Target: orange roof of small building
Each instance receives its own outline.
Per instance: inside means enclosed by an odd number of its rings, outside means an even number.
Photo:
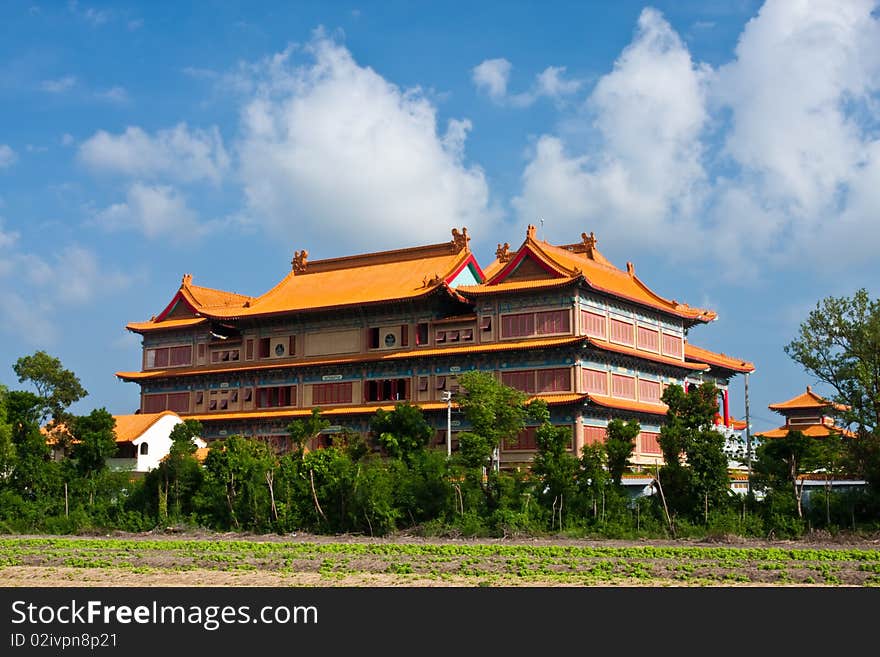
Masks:
[[[839,411],[844,411],[849,410],[849,407],[826,399],[813,392],[811,386],[806,386],[806,392],[786,401],[768,405],[769,409],[785,414],[785,412],[790,410],[811,409],[821,410],[824,409],[831,409]]]
[[[696,361],[701,363],[705,363],[734,371],[743,373],[748,372],[753,372],[755,368],[754,364],[750,362],[729,356],[723,353],[717,353],[694,345],[686,341],[684,348],[684,355],[686,360]]]
[[[820,424],[814,424],[801,427],[784,426],[757,434],[755,435],[766,438],[783,438],[787,436],[790,431],[798,430],[808,437],[826,437],[833,434],[840,435],[847,437],[855,437],[855,434],[848,429]]]
[[[295,252],[291,271],[273,288],[259,297],[250,297],[193,285],[191,275],[184,276],[179,291],[161,314],[148,322],[131,323],[126,327],[134,331],[154,330],[163,326],[176,306],[182,300],[193,314],[216,319],[228,319],[353,306],[424,297],[442,290],[455,297],[449,285],[464,268],[470,266],[480,280],[483,274],[468,246],[469,237],[465,227],[461,232],[453,228],[453,239],[448,242],[424,246],[312,261],[308,261],[307,251]]]
[[[593,289],[690,320],[706,322],[716,319],[717,315],[714,311],[697,308],[662,297],[653,291],[636,276],[632,263],[628,263],[626,272],[615,267],[596,248],[597,241],[594,235],[583,233],[581,243],[558,246],[537,238],[535,226],[530,225],[527,230],[526,239],[517,251],[511,252],[508,244],[500,245],[496,253],[496,260],[485,269],[487,279],[482,285],[462,286],[457,290],[468,297],[525,289],[564,285],[582,280]],[[507,282],[508,278],[526,258],[530,258],[536,265],[535,274],[527,280],[515,279]]]
[[[169,416],[180,417],[176,412],[167,410],[157,413],[142,413],[126,415],[113,415],[116,422],[115,428],[116,442],[130,442],[136,439],[142,435],[159,420],[164,417]]]
[[[115,439],[117,443],[131,442],[141,436],[161,418],[167,416],[181,417],[175,412],[167,410],[157,413],[140,413],[125,415],[113,415],[115,423],[114,427]],[[51,445],[59,442],[59,435],[68,432],[67,426],[63,423],[48,425],[39,429],[46,438],[46,442]]]

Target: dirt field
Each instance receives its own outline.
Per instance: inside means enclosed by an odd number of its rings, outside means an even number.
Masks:
[[[799,541],[761,541],[736,538],[709,542],[687,541],[600,541],[565,539],[427,539],[406,535],[377,539],[355,536],[249,536],[229,534],[122,533],[98,537],[0,536],[0,587],[122,586],[127,587],[199,586],[322,587],[630,586],[880,586],[880,537],[834,537],[818,534]]]

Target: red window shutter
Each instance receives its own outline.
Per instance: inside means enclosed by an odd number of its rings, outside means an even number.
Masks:
[[[612,318],[610,322],[611,328],[611,338],[613,341],[629,345],[633,345],[634,341],[634,328],[632,323]]]
[[[604,443],[606,438],[606,427],[600,427],[584,426],[584,445],[590,445],[600,443]]]
[[[403,324],[400,328],[401,346],[408,346],[408,330],[409,326],[407,324]]]
[[[682,358],[682,338],[674,335],[663,334],[662,341],[662,354]]]
[[[368,348],[375,349],[379,347],[379,327],[368,329],[367,334]]]
[[[640,326],[638,328],[638,341],[637,346],[641,349],[653,351],[659,351],[659,331]]]
[[[169,362],[169,348],[161,348],[155,350],[155,367],[164,367],[168,366]]]
[[[649,402],[659,402],[661,395],[661,386],[659,382],[639,379],[639,395],[640,401]]]
[[[658,440],[659,434],[655,432],[640,432],[641,453],[658,454],[662,453]]]
[[[583,369],[582,374],[584,391],[603,395],[607,395],[607,374],[603,371],[588,369]]]
[[[612,393],[614,397],[629,399],[635,399],[635,381],[634,377],[612,374]]]
[[[142,408],[144,413],[157,413],[166,410],[166,394],[145,394],[143,398]]]
[[[199,360],[204,360],[206,356],[206,347],[205,343],[199,343],[198,346],[198,356]]]
[[[593,312],[582,310],[581,313],[582,331],[587,335],[603,339],[607,339],[606,330],[606,319],[604,315]]]
[[[185,413],[189,411],[189,392],[180,392],[176,393],[171,393],[167,395],[167,409],[180,413]]]
[[[270,338],[261,338],[259,342],[259,358],[268,358],[270,354]]]
[[[254,352],[254,339],[248,339],[245,344],[246,358],[248,360],[253,360]]]
[[[292,334],[289,338],[288,356],[294,356],[296,353],[296,336]]]

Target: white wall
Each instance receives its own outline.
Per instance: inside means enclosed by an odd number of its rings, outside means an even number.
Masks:
[[[174,415],[167,415],[160,418],[145,432],[132,442],[136,449],[137,457],[137,464],[133,470],[140,472],[145,472],[156,468],[160,462],[169,452],[171,444],[170,433],[177,424],[184,423],[181,419]],[[148,452],[145,456],[141,454],[141,446],[144,442],[148,445]],[[195,442],[201,447],[205,446],[205,442],[197,438]]]

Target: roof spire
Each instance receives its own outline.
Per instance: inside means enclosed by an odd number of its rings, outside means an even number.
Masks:
[[[181,283],[181,286],[187,286],[191,284],[192,278],[192,274],[187,273],[183,275]]]
[[[511,259],[512,255],[510,252],[510,245],[507,241],[503,245],[499,243],[497,249],[495,253],[497,259],[501,262],[507,262]]]
[[[307,265],[308,252],[305,249],[301,251],[295,251],[294,256],[291,262],[292,270],[296,273],[305,273]]]
[[[584,246],[589,250],[596,248],[597,244],[597,240],[593,232],[591,231],[588,236],[586,232],[581,235]]]
[[[535,238],[536,233],[536,229],[535,225],[531,224],[530,223],[527,227],[527,239],[534,240]]]
[[[470,237],[467,232],[467,228],[463,227],[460,233],[457,228],[452,228],[452,242],[455,254],[463,250],[469,250],[468,243],[470,241]]]

